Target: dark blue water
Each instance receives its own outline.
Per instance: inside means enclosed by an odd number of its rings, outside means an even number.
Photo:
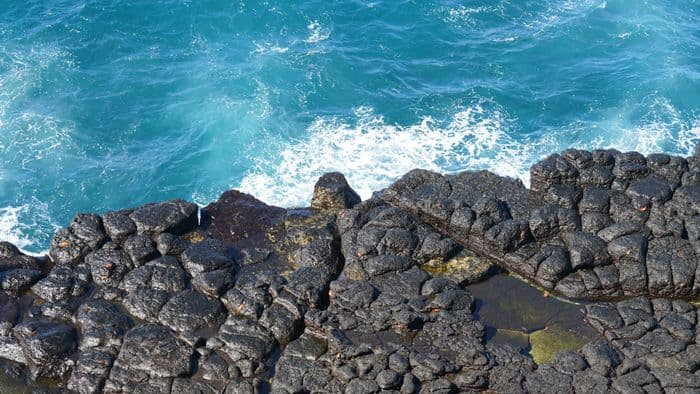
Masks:
[[[241,188],[270,203],[288,206],[308,203],[315,179],[325,171],[342,170],[365,198],[415,166],[442,171],[484,168],[526,180],[529,165],[550,152],[575,147],[689,153],[700,136],[700,2],[691,0],[643,1],[639,0],[335,1],[125,0],[121,1],[3,0],[0,6],[0,236],[34,252],[45,250],[54,228],[66,225],[76,211],[98,212],[181,196],[205,204],[230,187]]]

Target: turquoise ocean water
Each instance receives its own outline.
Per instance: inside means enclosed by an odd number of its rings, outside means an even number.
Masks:
[[[488,169],[527,181],[528,166],[546,154],[572,147],[689,153],[700,138],[700,1],[691,0],[514,0],[458,1],[302,0],[298,1],[150,0],[4,0],[0,2],[0,237],[34,253],[46,250],[53,231],[79,211],[98,212],[181,196],[205,205],[230,187],[241,188],[269,203],[287,206],[307,204],[317,176],[331,170],[343,171],[364,198],[416,166],[445,172],[469,169]]]

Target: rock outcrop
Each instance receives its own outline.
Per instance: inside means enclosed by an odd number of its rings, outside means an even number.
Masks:
[[[325,174],[317,183],[311,208],[287,209],[269,206],[246,194],[230,190],[199,213],[197,206],[179,199],[100,215],[80,214],[51,241],[50,260],[26,256],[9,243],[0,243],[0,371],[31,386],[83,393],[106,392],[239,393],[246,392],[482,392],[700,392],[700,357],[697,304],[688,301],[700,300],[700,159],[608,151],[569,151],[549,157],[531,168],[532,189],[525,188],[521,182],[486,172],[466,172],[447,176],[417,169],[370,199],[362,202],[340,173]],[[535,360],[525,348],[493,340],[493,327],[480,316],[481,301],[469,287],[501,271],[512,272],[549,293],[587,302],[581,313],[594,334],[568,342],[565,331],[545,325],[528,334]],[[540,355],[542,348],[564,350]]]
[[[684,298],[700,297],[700,182],[700,162],[693,157],[687,159],[658,154],[645,157],[637,153],[622,153],[615,151],[583,151],[569,150],[560,155],[552,155],[531,168],[532,189],[528,190],[521,183],[484,172],[442,175],[422,170],[411,171],[383,193],[383,198],[394,206],[404,209],[469,248],[493,259],[506,269],[517,273],[532,282],[567,298],[591,300],[633,296]]]

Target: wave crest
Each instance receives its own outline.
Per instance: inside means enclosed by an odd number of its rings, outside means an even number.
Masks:
[[[351,123],[335,117],[319,117],[307,129],[308,137],[282,149],[277,162],[266,159],[245,176],[238,188],[254,195],[267,203],[284,206],[303,205],[309,202],[315,181],[325,172],[338,171],[344,173],[355,190],[364,198],[370,197],[373,191],[380,190],[411,169],[421,168],[442,172],[448,172],[466,169],[481,169],[488,168],[499,174],[525,176],[523,164],[527,162],[532,145],[524,140],[517,141],[509,135],[511,121],[503,109],[491,102],[483,101],[458,112],[445,124],[426,116],[416,124],[405,126],[387,123],[382,116],[375,114],[371,107],[356,107]]]

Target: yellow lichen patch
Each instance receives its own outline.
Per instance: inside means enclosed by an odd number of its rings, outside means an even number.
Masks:
[[[449,277],[458,282],[470,282],[482,279],[488,272],[492,270],[494,263],[487,259],[465,249],[451,259],[445,261],[441,258],[435,258],[427,261],[421,265],[421,268],[433,276],[444,276]]]
[[[296,258],[293,253],[286,256],[286,262],[291,268],[289,269],[294,270],[300,268],[301,268],[301,264],[296,264]]]
[[[556,326],[551,326],[530,334],[530,342],[531,348],[530,353],[535,363],[542,364],[550,362],[558,352],[565,350],[577,350],[587,342],[587,339],[580,335],[560,328]]]
[[[357,264],[350,264],[345,266],[344,272],[344,276],[349,279],[353,280],[360,281],[365,279],[363,271],[362,272],[361,268],[362,267]]]
[[[277,242],[278,241],[278,237],[279,235],[277,230],[273,231],[268,231],[265,235],[267,240],[273,243]]]
[[[335,216],[331,215],[307,211],[297,215],[288,216],[284,222],[284,227],[288,230],[296,228],[321,228],[335,222]]]
[[[314,214],[316,215],[306,216],[301,215],[287,218],[284,223],[285,233],[285,242],[287,245],[300,246],[304,246],[310,244],[318,234],[324,233],[324,228],[329,228],[334,221],[334,217],[320,214]]]
[[[291,242],[299,246],[304,246],[308,245],[313,241],[313,237],[306,233],[301,233],[291,239]]]
[[[435,258],[430,260],[429,260],[421,265],[421,268],[432,275],[435,276],[442,274],[448,271],[454,267],[448,267],[448,263],[444,262],[442,258]]]
[[[692,301],[688,302],[697,308],[700,308],[700,300],[691,300]]]
[[[295,218],[294,220],[286,222],[287,227],[321,227],[334,222],[334,217],[332,216],[321,214],[316,214],[300,218]]]
[[[204,235],[200,232],[196,230],[190,232],[183,235],[182,237],[186,240],[191,243],[197,243],[201,242],[205,239]]]
[[[296,271],[297,270],[293,267],[286,269],[281,272],[280,271],[280,275],[286,278],[287,276]]]

